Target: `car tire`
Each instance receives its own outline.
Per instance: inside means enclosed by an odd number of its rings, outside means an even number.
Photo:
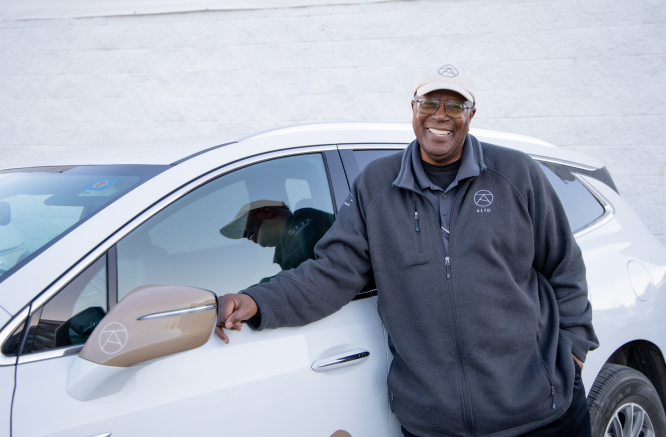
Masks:
[[[631,368],[613,364],[606,364],[598,375],[589,393],[587,400],[590,413],[592,437],[627,437],[631,436],[652,437],[666,437],[666,417],[661,401],[655,388],[645,375]]]

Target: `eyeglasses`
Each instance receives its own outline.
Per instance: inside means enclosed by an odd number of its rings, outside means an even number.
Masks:
[[[435,114],[443,102],[445,111],[448,116],[454,118],[462,118],[465,111],[473,108],[457,101],[432,98],[421,98],[413,101],[416,105],[418,112],[425,115]]]

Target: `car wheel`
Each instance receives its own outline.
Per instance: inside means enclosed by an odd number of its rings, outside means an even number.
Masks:
[[[592,437],[666,437],[666,417],[662,404],[655,388],[645,375],[631,368],[613,364],[606,364],[599,374],[589,393],[587,400],[590,412]]]

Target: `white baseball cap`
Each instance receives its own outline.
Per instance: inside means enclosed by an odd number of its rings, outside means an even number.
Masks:
[[[467,70],[459,64],[447,63],[439,63],[428,66],[422,73],[416,85],[414,95],[423,96],[428,93],[437,90],[450,90],[460,94],[473,103],[475,103],[475,93],[473,79]]]
[[[231,239],[239,239],[243,237],[248,216],[251,211],[257,209],[265,207],[278,207],[289,208],[283,201],[263,200],[257,200],[243,205],[232,221],[220,229],[220,233],[224,236]]]

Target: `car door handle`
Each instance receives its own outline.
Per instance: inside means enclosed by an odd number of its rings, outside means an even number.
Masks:
[[[370,355],[369,351],[361,349],[354,349],[334,356],[328,357],[314,361],[311,367],[315,372],[321,372],[358,364],[366,360]]]
[[[104,433],[102,434],[96,435],[94,436],[90,436],[93,437],[111,437],[112,435],[112,433]]]

